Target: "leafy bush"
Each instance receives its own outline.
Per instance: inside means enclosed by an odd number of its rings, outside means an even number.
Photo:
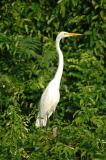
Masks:
[[[27,0],[26,2],[18,0],[16,1],[0,1],[1,10],[0,23],[1,21],[0,38],[0,96],[0,160],[10,159],[15,160],[26,159],[31,160],[48,159],[52,160],[56,159],[63,160],[106,160],[106,92],[105,94],[106,87],[106,52],[106,23],[105,25],[106,18],[105,14],[106,10],[105,0],[101,0],[98,2],[94,0],[90,1],[59,0],[58,1],[52,0],[47,1],[45,0],[40,1]],[[75,38],[70,38],[61,43],[61,47],[63,51],[65,64],[60,91],[62,97],[55,113],[55,117],[51,117],[46,128],[35,128],[35,122],[39,107],[39,100],[42,92],[55,73],[58,64],[55,48],[55,38],[58,32],[62,31],[62,30],[82,33],[82,36]]]

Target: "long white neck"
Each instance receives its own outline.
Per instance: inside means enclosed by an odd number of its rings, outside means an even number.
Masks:
[[[58,86],[60,86],[60,83],[63,71],[64,61],[62,52],[60,48],[60,40],[57,40],[56,38],[56,50],[58,54],[59,58],[59,62],[57,70],[54,78],[56,81],[57,83],[58,81]]]

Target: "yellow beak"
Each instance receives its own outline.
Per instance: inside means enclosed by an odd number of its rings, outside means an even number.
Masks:
[[[66,36],[79,36],[83,34],[77,33],[65,33]]]

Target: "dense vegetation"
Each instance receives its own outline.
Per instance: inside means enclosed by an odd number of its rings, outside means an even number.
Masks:
[[[39,1],[29,0],[24,1],[18,0],[14,1],[10,0],[2,0],[0,3],[0,79],[0,160],[80,160],[106,160],[106,4],[105,0],[56,0],[37,0]],[[39,103],[40,97],[44,89],[55,73],[57,68],[58,60],[55,48],[55,39],[58,32],[61,31],[78,32],[83,34],[82,36],[75,38],[71,38],[65,39],[61,46],[64,54],[64,61],[65,61],[63,77],[62,78],[60,91],[61,95],[61,100],[56,109],[55,116],[50,118],[47,128],[35,128],[35,122],[39,107]]]

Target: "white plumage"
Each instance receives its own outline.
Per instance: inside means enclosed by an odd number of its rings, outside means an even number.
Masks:
[[[55,86],[55,80],[52,80],[47,87],[43,93],[40,101],[40,112],[39,110],[38,116],[36,122],[36,126],[38,127],[42,126],[46,126],[47,122],[47,120],[52,114],[55,110],[60,98],[59,88],[58,90]]]
[[[48,118],[50,117],[55,110],[60,98],[59,87],[60,87],[60,83],[63,71],[63,64],[64,66],[63,56],[62,52],[60,48],[60,40],[65,37],[73,36],[77,36],[81,34],[76,33],[60,32],[56,38],[56,48],[59,58],[59,63],[56,74],[55,75],[53,79],[48,85],[44,91],[41,97],[40,104],[40,110],[37,117],[36,124],[35,122],[36,127],[39,127],[46,126]]]

